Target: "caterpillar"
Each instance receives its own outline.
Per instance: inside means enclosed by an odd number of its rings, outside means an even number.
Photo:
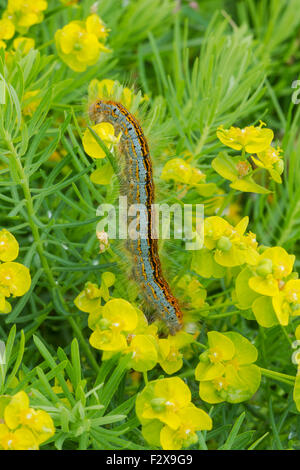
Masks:
[[[154,202],[154,185],[151,159],[147,140],[140,125],[137,120],[121,103],[109,100],[99,100],[90,106],[89,113],[91,119],[97,124],[101,122],[108,122],[112,124],[117,135],[121,132],[120,143],[121,152],[125,158],[123,175],[127,181],[126,192],[131,203],[142,204],[146,207],[148,217],[143,224],[148,224],[139,231],[147,236],[129,241],[129,250],[133,259],[137,280],[143,288],[144,293],[150,306],[169,329],[170,334],[174,335],[182,326],[182,312],[176,299],[163,275],[161,264],[158,253],[158,246],[157,239],[152,236],[153,213],[151,209]],[[144,222],[140,220],[140,226]]]

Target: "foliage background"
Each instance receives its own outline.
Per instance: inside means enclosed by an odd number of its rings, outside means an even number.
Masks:
[[[99,255],[95,236],[96,210],[99,203],[116,200],[117,184],[99,189],[88,179],[94,163],[84,152],[81,143],[82,121],[86,120],[87,85],[92,78],[113,78],[125,84],[134,82],[135,87],[151,97],[149,114],[145,123],[145,130],[153,145],[157,186],[162,185],[158,175],[166,158],[161,151],[169,140],[175,142],[176,152],[191,151],[200,167],[219,184],[223,184],[209,165],[220,149],[215,134],[219,124],[245,126],[263,120],[273,129],[277,140],[284,151],[286,169],[282,185],[274,185],[272,195],[234,194],[225,193],[223,208],[227,207],[233,198],[238,198],[243,215],[250,215],[250,227],[262,244],[282,246],[295,255],[299,266],[300,205],[299,134],[300,108],[292,103],[292,82],[299,77],[299,39],[300,15],[299,0],[264,0],[214,1],[197,0],[198,8],[185,1],[175,3],[170,0],[136,0],[131,2],[104,0],[98,3],[98,12],[110,29],[109,46],[113,51],[83,73],[74,73],[58,59],[53,39],[56,30],[70,21],[88,16],[93,1],[83,0],[76,7],[65,7],[58,1],[50,0],[43,23],[32,27],[28,35],[35,38],[37,48],[19,61],[8,77],[10,99],[0,114],[1,159],[11,167],[0,170],[0,224],[15,235],[21,247],[19,259],[30,268],[32,283],[30,291],[15,303],[11,314],[0,320],[0,335],[11,347],[10,366],[4,392],[19,366],[22,372],[20,384],[8,393],[24,389],[34,391],[34,401],[53,415],[58,431],[45,448],[147,449],[134,413],[135,390],[125,372],[125,364],[114,359],[101,364],[101,355],[88,345],[87,315],[77,310],[73,302],[87,280],[98,283],[102,272],[110,270],[116,273],[118,281],[113,295],[126,297],[126,282],[118,264],[106,254]],[[201,436],[199,448],[268,449],[300,448],[300,419],[292,400],[292,389],[289,383],[270,381],[264,377],[259,391],[250,402],[237,405],[221,404],[211,411],[215,429]],[[260,353],[259,365],[295,376],[295,368],[291,360],[294,325],[283,334],[279,326],[266,331],[239,315],[217,316],[228,311],[216,306],[211,312],[213,318],[202,320],[203,336],[207,329],[239,331],[254,342]],[[21,125],[20,101],[24,90],[42,89],[42,101],[27,125]],[[186,360],[180,376],[187,379],[197,404],[197,385],[192,379],[195,364]],[[189,269],[188,256],[178,249],[173,256],[173,264],[185,271]],[[51,388],[55,376],[70,406],[63,406]],[[66,150],[63,160],[52,167],[46,162],[57,148]],[[15,153],[22,162],[23,174],[7,156]],[[217,293],[212,280],[205,283],[212,295]],[[4,51],[1,50],[0,73],[4,76]],[[74,392],[69,391],[65,378],[71,379]],[[154,368],[148,378],[156,378],[160,373]],[[171,192],[167,199],[176,202],[176,194]],[[1,0],[0,8],[4,9],[7,3]]]

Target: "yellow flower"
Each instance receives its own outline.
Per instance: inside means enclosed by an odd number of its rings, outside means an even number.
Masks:
[[[183,158],[173,158],[168,161],[164,166],[161,174],[161,178],[165,180],[172,180],[186,184],[190,184],[192,185],[197,184],[202,181],[205,181],[206,177],[199,169],[192,167],[190,163],[186,162]]]
[[[283,325],[288,325],[290,316],[296,316],[300,315],[300,280],[299,279],[295,280],[289,280],[279,292],[272,298],[272,302],[274,310],[278,319],[279,323]]]
[[[184,446],[187,447],[197,442],[198,438],[196,432],[200,430],[208,430],[212,428],[212,422],[210,417],[202,410],[195,407],[191,402],[191,394],[189,389],[182,379],[175,377],[165,379],[159,379],[148,383],[141,393],[137,396],[136,405],[136,413],[138,418],[142,424],[142,432],[144,437],[150,445],[159,446],[166,450],[171,450],[180,449]]]
[[[5,18],[0,20],[0,39],[10,39],[14,36],[15,30],[15,28],[13,22],[9,19],[8,19]]]
[[[188,406],[178,411],[178,415],[181,421],[179,428],[175,430],[165,425],[160,432],[160,439],[161,445],[164,450],[179,450],[183,447],[188,447],[198,442],[198,437],[195,431],[208,430],[212,430],[212,421],[209,415],[204,411],[198,408],[191,403]]]
[[[98,61],[101,52],[110,52],[98,39],[105,37],[104,27],[100,19],[96,20],[96,15],[92,15],[85,21],[72,21],[61,29],[55,32],[55,36],[56,46],[60,57],[71,69],[77,72],[84,72],[88,66],[93,65]]]
[[[207,291],[199,281],[198,279],[187,274],[183,275],[177,283],[177,285],[183,292],[184,297],[187,297],[193,309],[198,309],[204,307],[205,301],[207,295]]]
[[[146,423],[150,420],[158,420],[167,425],[173,429],[178,429],[181,423],[181,419],[177,412],[191,403],[191,393],[187,385],[179,377],[171,377],[173,378],[160,379],[150,382],[138,396],[136,402],[136,412],[139,419],[142,423]]]
[[[15,50],[19,49],[25,55],[32,49],[33,49],[35,45],[35,41],[33,38],[25,37],[19,37],[13,40],[13,47]]]
[[[35,24],[42,22],[44,17],[43,12],[47,7],[47,1],[43,0],[8,0],[7,8],[3,15],[4,18],[8,18],[13,22],[15,26],[18,31],[23,32],[27,31],[29,27]]]
[[[262,126],[266,125],[260,121],[259,127],[251,126],[241,129],[237,127],[232,127],[228,130],[225,130],[221,125],[217,131],[217,136],[222,143],[227,146],[236,150],[244,150],[249,153],[254,153],[261,152],[267,149],[270,145],[273,139],[274,135],[272,130],[267,128],[263,130]]]
[[[193,336],[185,332],[178,332],[175,336],[170,336],[166,339],[159,339],[159,363],[164,371],[168,374],[172,374],[180,370],[183,364],[183,359],[182,361],[183,354],[179,351],[188,345],[193,342]]]
[[[278,183],[282,183],[281,177],[284,167],[284,163],[281,155],[282,151],[280,148],[275,149],[275,148],[271,146],[264,151],[257,154],[258,158],[256,158],[253,156],[251,157],[254,163],[259,167],[264,168],[268,170],[272,178]]]
[[[108,148],[112,149],[113,145],[119,141],[120,135],[117,138],[114,134],[114,128],[112,124],[107,122],[102,122],[91,127],[92,128]],[[82,141],[85,152],[89,155],[94,158],[105,158],[105,153],[97,142],[93,135],[91,133],[89,129],[86,129]]]
[[[221,333],[214,331],[208,332],[208,341],[209,349],[200,355],[200,361],[195,371],[196,380],[200,380],[199,393],[201,399],[210,403],[222,403],[224,400],[230,403],[238,403],[248,399],[253,395],[259,386],[261,377],[260,370],[257,366],[253,364],[257,358],[257,349],[245,338],[236,332]]]
[[[4,295],[0,290],[0,314],[7,314],[11,312],[11,306],[6,300]]]
[[[95,283],[87,282],[83,291],[81,291],[79,295],[75,298],[74,302],[78,309],[84,312],[90,313],[94,311],[101,306],[101,291]]]
[[[242,265],[246,262],[250,264],[255,264],[258,256],[256,249],[257,244],[254,242],[253,238],[249,238],[249,235],[244,235],[248,222],[248,217],[244,217],[235,227],[231,226],[227,221],[217,216],[212,216],[205,219],[204,226],[204,245],[210,250],[214,250],[214,260],[220,265],[226,267],[230,267]]]
[[[28,91],[24,94],[22,102],[23,107],[22,112],[24,116],[32,116],[39,105],[41,101],[41,99],[37,97],[35,97],[39,94],[40,90],[35,90],[33,91]]]
[[[11,295],[19,297],[24,295],[29,289],[31,284],[31,279],[30,274],[28,268],[18,263],[14,262],[7,262],[0,265],[0,291],[5,297],[9,297]]]
[[[12,432],[4,423],[0,423],[0,449],[7,450],[38,450],[38,443],[33,433],[29,429],[22,427]]]
[[[225,152],[220,152],[217,157],[213,159],[212,164],[213,169],[224,178],[231,181],[230,187],[237,190],[245,192],[250,192],[262,194],[268,194],[270,191],[262,186],[258,185],[253,178],[251,174],[252,172],[250,164],[246,160],[240,161],[241,156],[231,157]]]
[[[250,277],[249,282],[249,287],[254,291],[262,295],[271,296],[278,294],[279,288],[283,288],[282,280],[291,274],[295,259],[295,255],[289,255],[282,247],[273,247],[265,250],[259,257],[256,264],[254,276]]]
[[[93,34],[99,39],[105,39],[108,35],[109,30],[107,29],[106,28],[100,17],[96,14],[93,14],[86,18],[86,28],[87,32]]]
[[[8,231],[6,229],[2,229],[0,232],[0,261],[5,261],[3,262],[12,261],[17,258],[19,251],[19,246],[17,241],[13,235]]]
[[[129,348],[124,351],[124,353],[132,353],[132,358],[128,365],[128,367],[133,369],[139,372],[145,372],[152,369],[157,363],[158,357],[157,348],[158,350],[157,342],[154,336],[145,334],[138,334],[132,338]]]
[[[138,323],[138,316],[135,308],[128,302],[122,299],[112,299],[103,306],[101,310],[101,316],[98,317],[95,330],[90,337],[90,343],[94,348],[106,351],[112,351],[114,352],[121,351],[127,348],[127,334],[135,329]]]
[[[24,391],[20,391],[15,395],[6,403],[1,417],[2,421],[0,425],[0,446],[4,449],[21,450],[38,449],[40,445],[54,435],[55,429],[52,419],[48,413],[42,410],[36,410],[30,407],[29,399],[27,395]],[[7,401],[8,397],[5,397]]]

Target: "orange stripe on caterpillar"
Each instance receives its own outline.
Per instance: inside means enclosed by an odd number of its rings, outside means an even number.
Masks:
[[[152,164],[147,141],[140,125],[134,116],[121,104],[117,102],[100,100],[93,104],[90,109],[91,119],[97,123],[105,121],[111,123],[114,127],[117,134],[121,131],[121,147],[125,155],[125,173],[135,180],[127,186],[130,193],[130,201],[134,203],[143,204],[147,210],[146,227],[140,227],[140,233],[144,233],[147,237],[129,241],[130,250],[136,262],[136,270],[140,279],[140,283],[145,285],[145,291],[148,301],[168,327],[171,334],[175,334],[182,326],[182,313],[177,300],[172,293],[168,284],[163,275],[159,257],[157,240],[152,237],[152,205],[154,201],[154,185],[152,173]]]

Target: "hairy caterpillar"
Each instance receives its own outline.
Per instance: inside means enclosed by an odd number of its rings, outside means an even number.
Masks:
[[[109,122],[114,126],[116,134],[121,131],[121,148],[125,158],[125,165],[124,174],[127,180],[126,190],[131,203],[142,204],[147,208],[148,217],[147,218],[146,227],[141,227],[141,233],[143,229],[146,236],[129,242],[129,248],[134,260],[136,275],[143,288],[149,303],[168,327],[171,334],[175,334],[182,326],[182,314],[177,300],[173,295],[168,284],[163,275],[159,257],[157,239],[152,237],[151,227],[153,215],[151,209],[154,202],[154,185],[152,173],[152,164],[148,144],[140,125],[134,116],[119,102],[99,100],[90,107],[90,117],[96,123]]]

